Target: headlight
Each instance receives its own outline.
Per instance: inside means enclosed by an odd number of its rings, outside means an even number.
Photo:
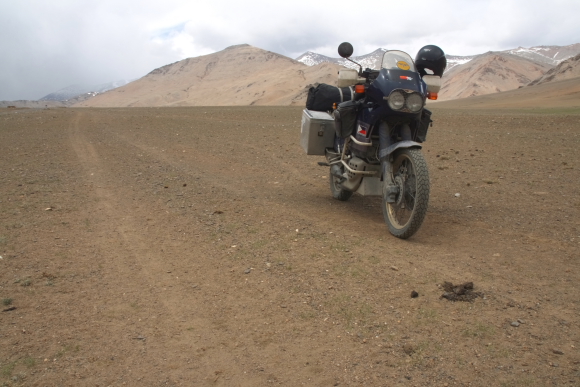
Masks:
[[[394,91],[389,95],[388,99],[388,103],[389,107],[393,110],[399,110],[403,108],[405,104],[405,98],[403,94],[399,91]]]
[[[411,112],[415,113],[421,110],[423,106],[423,101],[422,96],[416,93],[411,93],[407,98],[406,103],[407,107]]]

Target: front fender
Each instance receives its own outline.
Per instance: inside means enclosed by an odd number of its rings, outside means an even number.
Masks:
[[[396,150],[398,149],[405,148],[416,148],[420,149],[423,147],[420,143],[413,141],[408,140],[404,140],[404,141],[397,142],[380,151],[379,154],[379,158],[381,159],[388,156]]]

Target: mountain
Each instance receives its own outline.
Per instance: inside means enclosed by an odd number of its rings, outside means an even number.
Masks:
[[[84,94],[95,93],[101,93],[127,84],[131,81],[125,80],[119,80],[121,81],[111,82],[101,84],[89,86],[90,85],[72,85],[49,94],[41,98],[40,101],[66,101],[74,98]]]
[[[504,91],[518,88],[541,76],[550,68],[580,53],[580,43],[564,46],[538,46],[527,48],[522,47],[498,52],[490,52],[478,55],[466,56],[447,55],[447,66],[443,79],[443,87],[439,95],[440,100],[448,100]],[[351,68],[358,68],[354,64],[341,58],[333,58],[318,54],[309,51],[296,59],[309,66],[326,62],[334,63]],[[362,64],[364,68],[368,67],[378,69],[385,49],[377,49],[373,53],[351,58]]]
[[[530,60],[534,62],[551,66],[555,66],[561,62],[570,58],[580,53],[580,43],[564,46],[536,46],[528,48],[520,47],[499,52],[518,56]],[[447,55],[448,64],[447,71],[458,65],[464,64],[481,55],[462,56]]]
[[[575,56],[562,62],[555,67],[549,70],[539,78],[536,79],[528,85],[531,86],[548,82],[558,81],[563,80],[580,77],[580,54]]]
[[[528,48],[520,47],[499,52],[501,53],[512,54],[539,63],[554,66],[565,60],[574,56],[580,53],[580,43],[563,46],[536,46]],[[341,58],[334,58],[308,51],[297,58],[296,60],[310,66],[319,64],[325,62],[335,63],[346,67],[357,68],[352,63]],[[372,53],[352,58],[355,62],[364,61],[363,68],[369,67],[379,69],[382,56],[386,49],[379,48]],[[465,56],[460,56],[447,54],[447,71],[458,65],[464,64],[484,54]],[[414,53],[409,53],[412,57]]]
[[[547,82],[530,87],[524,87],[517,89],[503,92],[446,101],[429,101],[429,107],[431,109],[510,109],[542,109],[551,108],[566,109],[571,108],[577,110],[580,106],[580,77],[576,77],[571,79]]]
[[[358,69],[359,66],[343,58],[333,58],[308,51],[297,58],[296,60],[308,66],[315,66],[327,62],[336,64],[344,67]],[[351,57],[352,60],[362,65],[363,69],[367,68],[376,69],[380,69],[383,56],[386,49],[379,48],[371,53],[360,56]]]
[[[163,106],[240,105],[303,105],[309,87],[317,83],[335,84],[337,72],[341,67],[358,68],[355,64],[342,58],[333,58],[311,52],[307,52],[295,60],[275,53],[247,45],[237,45],[213,54],[187,59],[155,69],[139,80],[79,102],[74,106]],[[540,77],[553,66],[547,60],[557,61],[575,50],[580,50],[580,44],[563,47],[553,46],[542,46],[525,49],[520,48],[503,52],[493,52],[468,57],[448,55],[449,66],[443,78],[443,87],[439,95],[441,101],[475,96],[515,89],[525,85]],[[377,49],[371,53],[351,58],[366,68],[379,68],[385,49]]]
[[[325,62],[338,64],[339,58],[333,58],[320,54],[315,53],[310,51],[308,51],[296,58],[296,61],[300,62],[308,66],[315,66]]]
[[[464,56],[446,55],[447,62],[447,66],[445,71],[448,72],[453,68],[460,65],[467,63],[479,55],[469,56]]]
[[[98,95],[74,106],[122,107],[129,106],[215,106],[238,105],[304,105],[309,87],[317,83],[335,84],[340,66],[333,63],[326,63],[310,66],[284,56],[245,44],[229,47],[219,52],[203,56],[185,59],[156,69],[140,79],[123,86]]]
[[[346,59],[340,58],[334,58],[308,51],[295,59],[309,66],[317,65],[325,62],[334,63],[345,67],[358,69],[359,67]],[[361,64],[363,68],[380,69],[382,58],[386,49],[380,48],[372,52],[373,53],[350,58],[354,61]],[[447,55],[447,70],[448,70],[458,65],[465,64],[477,56],[461,56]]]
[[[520,56],[538,63],[543,63],[548,65],[555,66],[563,61],[575,56],[580,53],[580,43],[576,43],[568,46],[539,46],[528,48],[519,47],[515,49],[503,51],[503,52]]]
[[[551,66],[544,64],[540,64],[516,55],[497,52],[492,52],[478,56],[474,59],[464,64],[456,66],[444,74],[442,81],[442,86],[439,96],[439,100],[449,100],[470,97],[516,89],[529,83],[544,74]]]

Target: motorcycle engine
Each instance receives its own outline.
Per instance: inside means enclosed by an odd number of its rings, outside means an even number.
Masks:
[[[363,176],[362,174],[357,174],[347,170],[343,176],[347,179],[340,185],[345,189],[353,192],[357,190],[362,180]],[[361,159],[356,157],[352,157],[348,162],[349,167],[353,170],[358,171],[363,171],[368,164]]]

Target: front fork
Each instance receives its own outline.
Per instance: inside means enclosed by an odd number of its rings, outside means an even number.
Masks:
[[[387,123],[383,121],[379,125],[379,158],[381,162],[382,175],[384,183],[383,186],[383,195],[387,203],[395,203],[398,195],[400,191],[400,187],[393,180],[392,161],[393,163],[393,154],[390,150],[395,143],[405,141],[412,141],[411,129],[408,124],[403,124],[395,128],[394,133],[392,133]],[[394,139],[395,135],[397,137],[396,142]]]

